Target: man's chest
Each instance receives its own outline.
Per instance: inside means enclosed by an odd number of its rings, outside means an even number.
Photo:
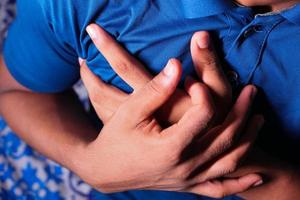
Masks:
[[[272,123],[270,132],[280,132],[281,136],[298,140],[300,143],[300,128],[299,124],[300,120],[300,69],[299,65],[300,59],[300,49],[298,44],[300,43],[300,28],[292,24],[278,15],[278,18],[265,23],[255,22],[244,29],[234,43],[230,51],[227,55],[226,60],[230,66],[236,73],[238,77],[236,81],[238,85],[254,84],[260,88],[263,94],[262,100],[266,106],[260,106],[260,112],[266,115],[267,123]]]
[[[210,31],[213,36],[215,42],[218,43],[218,49],[224,50],[224,43],[230,35],[230,31],[231,27],[237,25],[228,19],[227,15],[222,13],[218,15],[200,18],[188,19],[184,18],[180,13],[171,13],[163,8],[156,7],[158,5],[151,4],[145,9],[141,9],[137,12],[132,11],[125,16],[120,20],[115,20],[111,22],[103,21],[101,17],[95,21],[119,41],[126,49],[143,63],[144,63],[148,70],[155,74],[162,70],[165,65],[170,58],[177,58],[182,61],[183,67],[183,77],[194,72],[190,51],[190,41],[194,33],[201,30]],[[122,89],[129,90],[126,86],[114,72],[102,56],[97,50],[93,44],[90,44],[86,54],[88,63],[92,70],[104,80],[117,86]]]

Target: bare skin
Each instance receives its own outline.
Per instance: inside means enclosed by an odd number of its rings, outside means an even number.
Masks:
[[[234,0],[237,2],[242,5],[250,7],[257,6],[266,6],[270,8],[270,11],[278,11],[286,9],[291,7],[296,4],[300,2],[299,0]]]
[[[297,166],[292,166],[289,164],[269,156],[261,151],[256,150],[251,153],[246,161],[242,166],[238,168],[236,172],[225,176],[228,177],[235,177],[252,172],[264,174],[268,179],[264,185],[255,188],[239,194],[242,198],[249,199],[297,199],[300,195],[298,189],[300,185],[300,178]],[[118,63],[118,59],[122,60],[121,64],[126,62],[126,66],[131,66],[132,68],[139,67],[131,60],[134,59],[130,55],[114,42],[111,38],[106,35],[104,31],[96,26],[92,25],[92,28],[95,28],[96,34],[98,38],[93,37],[97,47],[104,54],[110,63]],[[193,55],[197,55],[198,59],[204,58],[198,53],[201,51],[202,56],[206,55],[206,61],[210,61],[211,66],[205,66],[205,62],[198,62],[201,66],[201,70],[198,70],[198,73],[208,67],[214,71],[222,69],[213,51],[209,51],[203,52],[203,48],[197,51],[197,40],[201,43],[208,43],[209,36],[205,33],[201,32],[194,35],[192,42],[192,47]],[[101,94],[106,93],[111,93],[118,97],[117,90],[109,90],[108,86],[101,82],[99,82],[99,86],[89,89],[90,95],[95,95],[99,94],[99,90],[102,90]],[[92,82],[96,82],[97,78],[83,70],[83,79],[85,83]],[[103,98],[97,98],[98,102],[93,102],[94,105],[100,109],[100,107],[110,106]],[[211,180],[202,184],[201,187],[213,185],[216,184],[216,180]],[[127,77],[134,77],[134,70],[129,70],[125,73]],[[134,82],[134,85],[141,81],[136,82],[135,79],[129,80],[125,78],[129,84]],[[123,66],[111,65],[115,69]],[[122,71],[116,69],[122,78]],[[219,198],[227,195],[225,194],[218,194]],[[116,102],[110,110],[112,111],[114,107],[118,105]],[[113,53],[114,57],[110,57],[108,54]],[[212,76],[212,79],[219,76]],[[200,73],[199,77],[203,77]],[[142,77],[143,76],[138,76],[135,78]],[[94,92],[98,90],[97,94]],[[220,74],[219,72],[214,74]]]
[[[148,76],[148,73],[144,73],[144,69],[139,62],[135,60],[115,42],[112,38],[96,25],[89,26],[95,30],[89,30],[97,47],[106,58],[117,73],[135,89],[134,93],[142,88],[145,81],[141,80]],[[209,35],[206,33],[202,34],[200,33],[194,35],[191,46],[193,58],[197,57],[194,61],[198,74],[204,81],[209,80],[207,84],[209,88],[215,95],[222,96],[217,94],[226,94],[226,89],[230,90],[229,87],[225,87],[222,84],[225,77],[221,70],[217,70],[218,65],[217,60],[209,41]],[[121,103],[126,101],[129,95],[125,94],[113,87],[105,84],[91,73],[82,61],[82,79],[86,85],[92,85],[92,87],[87,87],[93,104],[96,110],[100,110],[102,112],[98,112],[99,117],[105,122],[117,111]],[[224,137],[223,134],[210,134],[212,133],[206,135],[203,144],[197,143],[199,147],[205,144],[211,143],[210,147],[214,147],[214,142],[207,142],[216,137]],[[173,58],[168,65],[173,64],[173,69],[181,65]],[[229,193],[222,193],[221,190],[215,190],[217,197],[222,197]],[[206,188],[207,193],[213,191],[207,188],[211,184],[202,184],[200,188]],[[222,125],[214,128],[211,130],[223,130]],[[225,161],[232,162],[232,158],[224,156]],[[203,50],[197,46],[204,46],[204,42],[206,46]],[[216,169],[220,169],[223,167],[216,165]],[[109,102],[107,99],[107,95],[115,98],[109,98]],[[214,184],[218,185],[219,183],[216,179]],[[223,95],[223,99],[229,96]],[[218,101],[227,103],[230,101]],[[177,105],[172,109],[176,109],[179,105]],[[124,65],[125,67],[128,70],[124,70]],[[232,172],[230,170],[225,173]],[[202,93],[200,90],[198,93]],[[232,190],[234,187],[230,187]]]
[[[5,77],[7,81],[0,81],[1,99],[1,106],[4,114],[2,115],[8,116],[10,122],[23,133],[24,138],[30,143],[37,146],[41,151],[51,155],[71,168],[78,169],[82,169],[86,166],[81,166],[82,163],[78,162],[78,156],[82,149],[86,147],[90,142],[94,140],[98,133],[94,130],[89,122],[84,120],[83,125],[72,129],[67,127],[75,124],[82,121],[85,117],[85,114],[80,115],[82,118],[73,115],[71,111],[76,111],[74,107],[77,103],[70,105],[66,103],[69,99],[68,95],[63,95],[59,94],[55,95],[44,95],[20,92],[21,91],[28,90],[19,85],[8,75],[4,75],[3,79],[2,77],[4,73],[0,73],[1,75],[0,80],[4,80]],[[26,133],[29,129],[34,137],[42,130],[47,137],[41,136],[40,139],[33,141],[31,136]],[[72,119],[69,125],[59,123],[59,120],[53,120],[53,117],[60,117],[64,119]],[[28,99],[23,104],[18,107],[18,112],[12,112],[17,109],[15,106],[21,102],[17,101],[22,98]],[[24,116],[23,123],[17,123],[15,119],[15,115]],[[37,126],[33,126],[25,127],[33,121],[42,116],[43,116],[42,120],[37,120]],[[53,151],[44,147],[51,143],[57,148]],[[221,183],[217,194],[229,194],[229,192],[225,193],[221,190],[223,185]],[[2,63],[1,70],[7,71],[4,65]],[[85,132],[76,133],[76,130],[85,130]],[[38,109],[33,109],[27,105],[33,105]],[[87,138],[83,139],[87,131],[89,136]],[[57,158],[57,153],[62,155]],[[69,137],[60,137],[61,135],[67,136]],[[55,132],[60,133],[56,135],[53,133]],[[73,139],[73,134],[77,136]],[[79,113],[82,111],[78,108]],[[52,137],[52,140],[47,140]],[[77,152],[77,147],[80,147]],[[39,107],[35,105],[40,104]],[[61,103],[65,101],[65,104]],[[71,141],[67,141],[68,138]]]
[[[256,174],[249,174],[236,178],[231,178],[224,180],[216,180],[215,184],[201,185],[207,180],[221,176],[228,172],[234,171],[240,160],[248,151],[258,132],[262,122],[261,117],[254,117],[245,130],[246,135],[238,140],[234,139],[244,128],[247,118],[247,114],[256,91],[252,86],[247,87],[225,121],[217,129],[207,132],[208,125],[214,121],[213,117],[215,112],[212,98],[206,86],[194,80],[188,81],[186,91],[191,103],[183,116],[166,129],[160,127],[153,113],[172,96],[178,82],[181,72],[180,62],[172,65],[171,75],[166,77],[166,70],[142,87],[125,101],[121,103],[117,112],[107,119],[105,125],[100,134],[95,130],[76,100],[71,95],[63,94],[35,94],[20,86],[9,74],[4,64],[1,65],[2,76],[9,81],[0,84],[1,91],[0,100],[0,111],[12,128],[27,142],[36,149],[72,170],[97,189],[104,192],[113,192],[134,189],[154,189],[184,191],[215,197],[233,194],[244,191],[261,182],[261,177]],[[202,144],[207,144],[207,136],[211,145],[201,148],[198,153],[189,157],[190,159],[181,160],[182,152],[190,143],[194,137],[201,138],[198,142]],[[190,177],[193,170],[209,162],[216,156],[222,156],[206,168]],[[91,95],[97,85],[85,79]],[[132,113],[132,120],[127,120],[128,113]],[[95,107],[99,114],[103,111]],[[122,156],[122,152],[127,152],[127,156]],[[132,162],[140,164],[131,166]],[[206,137],[200,137],[202,133]],[[93,100],[97,99],[95,94]]]

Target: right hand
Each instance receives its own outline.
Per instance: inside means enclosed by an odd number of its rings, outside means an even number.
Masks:
[[[261,177],[256,174],[251,174],[235,179],[210,182],[204,182],[222,176],[235,170],[240,159],[244,156],[256,137],[261,125],[261,117],[254,117],[250,122],[246,132],[237,145],[233,147],[234,137],[242,130],[247,118],[247,114],[256,92],[253,86],[246,87],[243,91],[223,124],[207,132],[207,127],[214,115],[214,105],[207,89],[203,84],[193,81],[189,82],[186,89],[192,100],[192,105],[178,122],[165,129],[161,127],[153,115],[171,96],[175,90],[181,75],[180,65],[173,65],[169,63],[165,70],[143,87],[133,93],[118,108],[106,122],[100,134],[96,140],[89,144],[86,151],[79,152],[84,159],[80,161],[83,165],[79,165],[78,174],[85,180],[97,189],[103,192],[115,192],[136,189],[144,189],[191,192],[197,194],[214,197],[220,197],[244,191],[261,181]],[[96,77],[90,78],[93,74],[85,67],[82,74],[87,88],[90,94],[96,89],[115,90],[102,82],[90,83]],[[192,153],[185,150],[190,149],[197,150]],[[228,153],[222,154],[227,150],[233,146]],[[218,162],[213,160],[220,155]]]

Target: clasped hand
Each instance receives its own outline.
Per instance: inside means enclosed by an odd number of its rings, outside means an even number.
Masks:
[[[136,189],[163,190],[188,192],[213,197],[221,197],[242,192],[261,182],[261,177],[257,174],[249,174],[235,179],[216,179],[236,170],[241,159],[245,157],[263,123],[262,117],[255,116],[248,120],[248,114],[257,90],[254,86],[246,86],[231,109],[227,112],[231,104],[231,91],[211,45],[208,33],[200,32],[195,34],[191,43],[191,50],[194,63],[200,81],[190,78],[186,78],[184,90],[176,89],[181,77],[182,68],[179,60],[171,59],[162,72],[153,78],[136,59],[131,56],[104,31],[96,25],[90,25],[88,31],[94,43],[121,78],[134,88],[133,94],[127,94],[103,82],[90,71],[83,60],[81,64],[81,75],[95,109],[100,119],[104,122],[104,126],[97,138],[89,144],[83,156],[85,165],[78,171],[80,176],[97,189],[103,192],[115,192]]]

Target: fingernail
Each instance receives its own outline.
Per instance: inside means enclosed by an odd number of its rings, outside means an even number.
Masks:
[[[197,43],[199,47],[199,48],[204,49],[208,49],[210,46],[210,39],[208,33],[202,33],[202,36],[199,36],[197,39]]]
[[[81,67],[84,62],[84,60],[83,59],[79,57],[78,60],[78,61],[80,65]]]
[[[166,76],[171,77],[173,76],[175,72],[175,68],[172,60],[169,60],[166,66],[163,71]]]
[[[261,180],[257,181],[256,183],[254,183],[252,187],[257,187],[263,184],[263,180]]]
[[[98,38],[97,37],[96,30],[92,27],[94,26],[91,25],[87,26],[86,30],[91,38],[94,39]]]

